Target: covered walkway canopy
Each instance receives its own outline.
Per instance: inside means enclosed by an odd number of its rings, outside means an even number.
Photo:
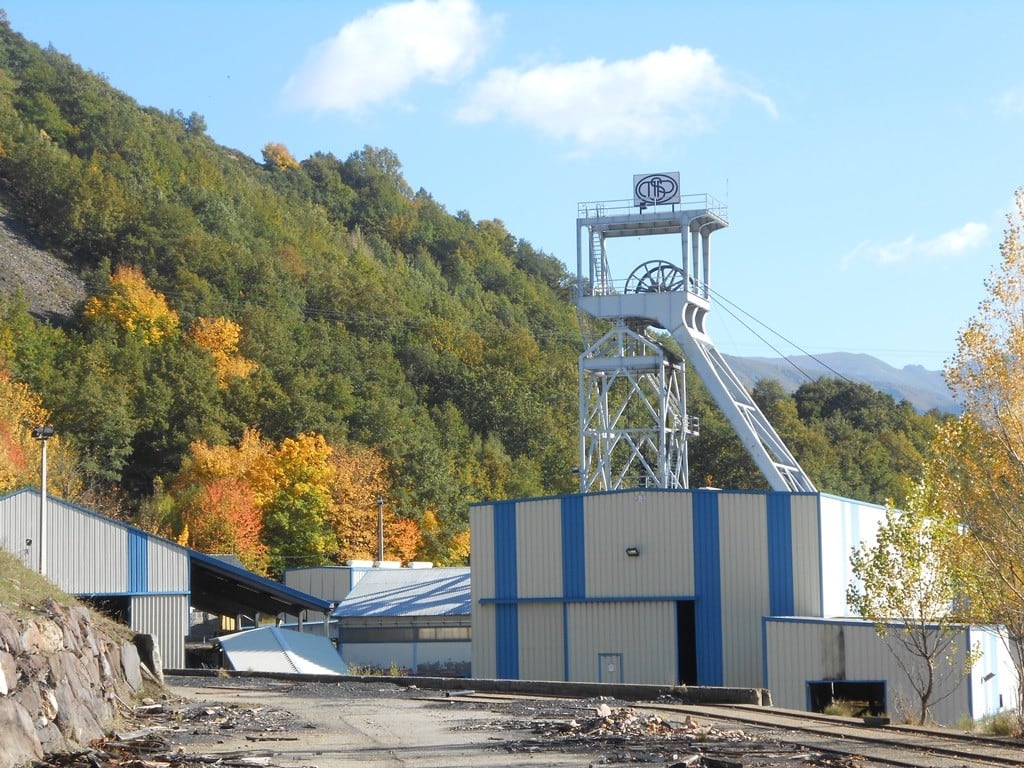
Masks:
[[[275,615],[283,613],[300,617],[304,611],[313,611],[323,614],[329,614],[334,606],[331,602],[305,593],[259,575],[212,555],[189,550],[191,603],[194,609],[223,616],[252,615],[257,613]]]

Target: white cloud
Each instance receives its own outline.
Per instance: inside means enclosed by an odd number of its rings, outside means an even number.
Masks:
[[[289,105],[319,112],[334,110],[356,113],[371,105],[391,99],[419,81],[446,83],[469,71],[483,51],[489,26],[472,0],[412,0],[378,8],[345,25],[336,36],[319,44],[310,51],[304,63],[285,85],[284,98]]]
[[[1009,114],[1024,114],[1024,88],[1017,88],[1004,91],[999,97],[997,101],[997,106],[1001,112]]]
[[[583,150],[632,142],[656,142],[681,132],[694,134],[708,129],[711,108],[736,95],[752,100],[775,117],[775,106],[767,97],[731,83],[709,52],[684,46],[675,46],[634,59],[609,62],[595,58],[559,65],[545,65],[523,70],[505,68],[494,70],[476,85],[468,102],[458,111],[458,119],[468,122],[483,122],[503,117],[527,125],[549,136],[577,143]]]
[[[929,240],[919,241],[912,235],[902,240],[880,245],[868,242],[861,242],[841,260],[840,267],[845,269],[855,262],[863,261],[881,265],[916,262],[927,262],[957,257],[983,245],[989,233],[989,228],[986,224],[978,222],[968,222],[959,228],[939,235]]]

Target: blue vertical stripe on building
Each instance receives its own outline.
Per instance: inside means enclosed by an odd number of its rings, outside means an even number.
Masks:
[[[791,616],[794,612],[794,597],[791,495],[787,492],[769,492],[767,496],[767,531],[770,611],[772,616]]]
[[[518,606],[514,601],[518,596],[516,514],[516,505],[514,501],[502,501],[494,504],[494,541],[493,545],[494,557],[495,598],[500,601],[509,599],[513,602],[496,604],[496,674],[499,679],[519,679]]]
[[[518,605],[514,604],[497,604],[496,609],[496,634],[497,638],[496,675],[497,679],[506,679],[515,680],[519,678]]]
[[[128,586],[127,592],[137,594],[148,592],[148,538],[145,533],[136,529],[128,529],[128,539],[127,543],[128,551]]]
[[[722,685],[724,677],[722,638],[722,605],[718,493],[714,491],[695,490],[693,494],[693,522],[696,640],[698,685]]]
[[[564,496],[561,501],[562,572],[562,587],[564,599],[577,599],[586,597],[586,574],[583,508],[583,497],[580,495]]]

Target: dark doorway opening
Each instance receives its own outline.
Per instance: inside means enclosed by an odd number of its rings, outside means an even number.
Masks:
[[[678,642],[677,655],[677,664],[679,683],[685,685],[698,685],[697,673],[696,632],[695,608],[694,601],[690,600],[677,601],[677,638]]]
[[[886,681],[817,681],[808,683],[808,688],[810,711],[822,713],[831,705],[841,705],[844,709],[848,709],[851,716],[859,717],[868,716],[882,716],[886,710]]]
[[[92,608],[99,611],[110,618],[126,625],[130,623],[130,598],[123,596],[89,596],[80,598],[82,602],[86,603]]]

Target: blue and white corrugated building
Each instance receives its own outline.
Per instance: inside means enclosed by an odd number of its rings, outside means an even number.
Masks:
[[[295,616],[313,611],[326,618],[333,604],[265,578],[215,557],[196,551],[101,514],[48,495],[43,506],[39,490],[25,489],[0,497],[0,548],[20,558],[26,567],[38,571],[44,563],[43,575],[60,589],[121,618],[135,632],[151,635],[157,640],[163,669],[179,669],[188,666],[186,640],[190,632],[192,609],[227,617],[240,626],[243,615],[258,624],[261,613],[269,617]]]
[[[845,591],[852,578],[850,554],[859,543],[873,540],[885,508],[815,492],[642,489],[476,504],[472,508],[473,677],[768,688],[776,706],[810,710],[823,695],[879,698],[890,714],[915,698],[892,654],[870,623],[852,619]],[[979,642],[985,655],[954,693],[932,712],[939,722],[955,723],[962,716],[982,717],[1014,704],[1015,675],[995,632],[964,627],[959,654]]]

